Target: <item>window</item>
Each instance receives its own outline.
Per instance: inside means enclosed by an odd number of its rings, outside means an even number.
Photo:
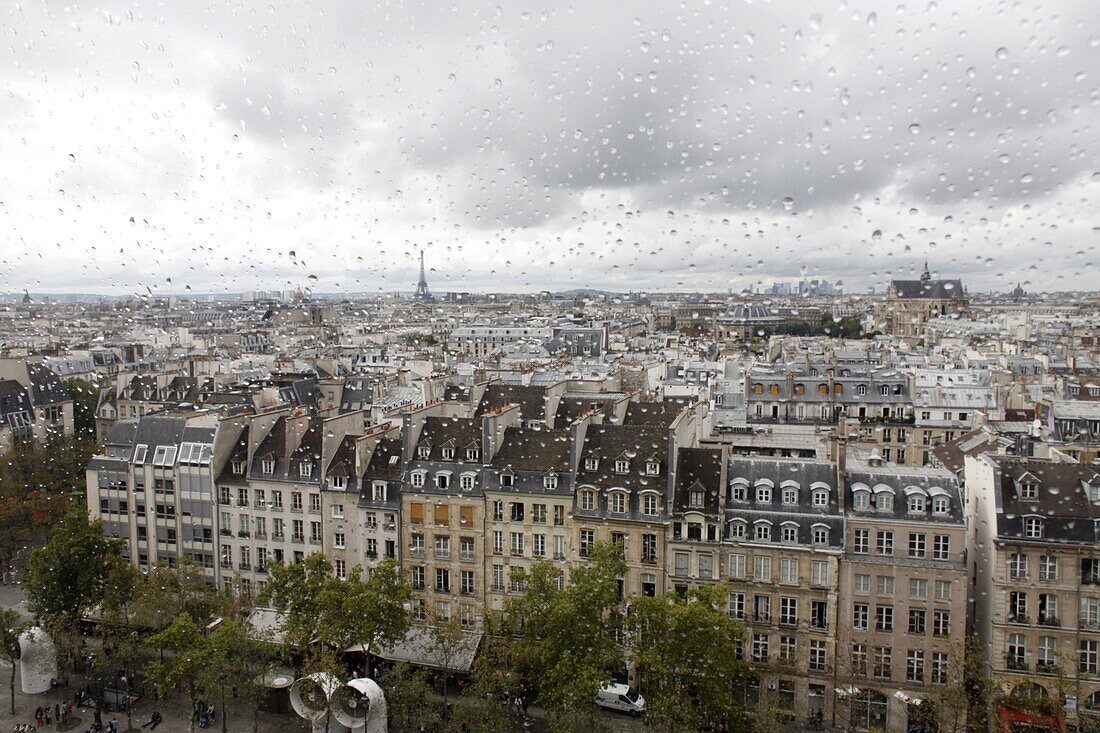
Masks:
[[[911,682],[919,683],[923,683],[924,679],[924,664],[925,658],[923,650],[909,650],[907,654],[907,666],[906,679]]]
[[[855,593],[862,594],[869,594],[870,590],[871,576],[868,574],[856,574],[854,578],[854,587]]]
[[[500,476],[500,482],[501,486],[506,488],[510,488],[514,486],[514,475],[510,473],[502,473]]]
[[[657,534],[642,534],[642,549],[641,562],[648,564],[657,564]]]
[[[795,661],[796,653],[796,637],[784,635],[779,638],[779,651],[778,656],[781,661],[790,662]]]
[[[1020,484],[1021,489],[1020,494],[1022,499],[1029,500],[1038,500],[1038,485],[1035,481],[1026,480]]]
[[[585,471],[594,471],[598,469],[599,460],[595,458],[585,458]]]
[[[947,637],[950,633],[950,610],[935,610],[933,613],[933,634],[938,637]]]
[[[460,593],[464,595],[473,595],[475,579],[474,571],[468,570],[462,570],[460,574]]]
[[[502,554],[504,545],[503,540],[503,532],[499,530],[494,530],[492,534],[492,550],[494,554]]]
[[[331,507],[331,516],[334,518],[344,518],[344,506],[341,504],[333,504]]]
[[[543,479],[544,489],[549,490],[556,490],[558,486],[558,479],[557,475],[552,474],[546,475]]]
[[[516,555],[523,555],[524,551],[524,534],[521,532],[512,532],[510,535],[510,544],[511,554]]]
[[[617,459],[614,464],[615,473],[622,474],[628,473],[629,469],[629,461],[624,459]]]
[[[754,539],[757,541],[770,541],[771,537],[771,525],[765,522],[759,522],[754,525]]]
[[[653,516],[657,515],[657,497],[655,494],[647,493],[642,496],[642,514],[648,516]]]
[[[1024,520],[1024,534],[1026,538],[1032,539],[1043,538],[1043,521],[1041,518],[1033,517],[1026,517]]]
[[[894,595],[895,584],[895,580],[893,576],[877,576],[877,595],[890,597]]]
[[[417,447],[417,456],[421,459],[426,460],[430,457],[431,447],[428,445],[422,445]]]
[[[754,579],[758,581],[772,582],[772,557],[758,555],[754,557]]]
[[[943,580],[935,580],[935,599],[939,601],[949,601],[951,598],[951,581]]]
[[[851,660],[852,674],[856,676],[865,676],[867,672],[868,657],[866,644],[851,644]]]
[[[909,583],[909,592],[910,598],[917,598],[922,599],[927,597],[928,580],[920,578],[910,578]]]
[[[1008,562],[1009,577],[1013,579],[1023,579],[1027,577],[1027,556],[1019,553],[1013,553],[1009,555]]]
[[[909,558],[924,558],[926,554],[926,535],[923,533],[909,533]]]
[[[864,529],[855,529],[853,536],[853,551],[857,554],[869,554],[869,548],[870,530]]]
[[[790,487],[782,488],[782,504],[787,506],[796,505],[798,500],[798,494],[797,489]]]
[[[893,546],[894,544],[892,531],[879,531],[877,534],[876,548],[877,554],[887,556],[893,555]]]
[[[442,489],[448,489],[450,485],[450,478],[451,474],[445,472],[436,474],[436,484],[437,488]]]
[[[821,640],[811,640],[809,643],[809,669],[812,671],[823,671],[826,669],[827,661],[826,642]]]
[[[731,485],[731,501],[746,502],[748,497],[748,487],[742,483],[736,483]]]
[[[759,503],[771,503],[771,488],[767,486],[761,486],[756,488],[756,501]]]
[[[874,654],[874,663],[873,676],[878,679],[890,679],[892,672],[892,650],[888,647],[875,647]]]
[[[784,523],[781,528],[781,538],[783,543],[792,544],[798,542],[798,526],[796,525]]]
[[[655,476],[659,474],[659,462],[651,460],[646,462],[646,474],[651,476]]]
[[[813,528],[812,533],[812,541],[814,545],[821,546],[827,545],[829,541],[829,532],[828,528],[818,526]]]
[[[261,470],[263,474],[270,475],[274,474],[275,466],[275,461],[272,459],[261,459]]]
[[[345,549],[345,533],[340,531],[336,531],[333,535],[333,547],[336,549]]]
[[[688,506],[695,508],[699,508],[704,506],[704,492],[701,490],[693,490],[689,491],[688,500]]]
[[[524,521],[525,510],[525,506],[523,502],[511,502],[509,508],[511,521],[516,522],[520,522]]]
[[[853,491],[853,508],[857,510],[866,510],[869,508],[870,500],[870,493],[867,491]]]
[[[909,514],[923,514],[925,511],[925,497],[917,495],[915,496],[910,496],[907,501],[907,509]]]
[[[747,523],[743,520],[738,519],[731,522],[728,526],[729,538],[740,540],[746,538],[747,528]]]
[[[869,606],[865,603],[857,603],[853,605],[853,628],[857,630],[867,630],[869,626]]]
[[[934,534],[933,560],[946,561],[950,559],[950,535]]]
[[[438,592],[450,592],[450,570],[446,568],[435,568],[435,590]]]
[[[479,450],[476,448],[468,448],[466,452],[466,459],[469,461],[479,461]]]
[[[884,631],[888,632],[893,630],[893,607],[888,605],[876,605],[876,630],[881,632]]]
[[[301,462],[299,465],[299,471],[300,477],[305,478],[309,478],[312,476],[313,468],[313,464],[309,462]]]
[[[439,559],[449,559],[450,555],[450,540],[449,536],[443,535],[435,535],[434,540],[434,558]]]
[[[609,496],[609,512],[622,514],[626,512],[626,493],[619,491],[621,492],[612,492]]]
[[[563,505],[554,505],[554,515],[553,524],[556,526],[563,526],[564,522],[565,509]]]
[[[1040,580],[1047,581],[1056,581],[1058,578],[1058,560],[1056,556],[1048,555],[1042,555],[1039,560],[1039,574]]]
[[[587,557],[591,555],[591,550],[595,543],[594,530],[586,529],[580,529],[580,555],[583,557]]]
[[[734,554],[729,556],[728,562],[729,576],[732,579],[744,579],[746,576],[746,556],[742,554]]]
[[[950,506],[948,498],[943,496],[937,496],[932,499],[932,511],[935,516],[944,516],[949,514],[949,508]]]
[[[908,633],[922,635],[926,633],[926,609],[910,608],[909,612],[908,627]]]
[[[532,504],[531,509],[531,522],[538,524],[545,524],[547,516],[546,508],[546,504]]]
[[[780,582],[783,583],[793,584],[798,582],[798,564],[796,558],[782,557],[780,565]]]
[[[282,491],[272,491],[272,507],[276,509],[283,509]]]
[[[677,552],[674,557],[674,575],[681,577],[685,577],[688,575],[689,561],[689,553]]]
[[[1079,641],[1079,673],[1097,675],[1100,662],[1100,641],[1093,639]]]
[[[892,494],[888,493],[881,493],[876,495],[875,502],[876,500],[876,507],[879,511],[886,512],[893,512],[893,504],[894,498]]]
[[[823,489],[815,489],[812,494],[812,504],[814,508],[826,508],[828,505],[829,494],[827,490]]]
[[[493,592],[504,592],[504,578],[505,574],[503,565],[493,565],[492,570],[492,582],[491,586]]]
[[[443,461],[449,461],[453,460],[455,455],[455,451],[453,447],[444,447],[441,451],[441,456]]]
[[[698,562],[699,578],[708,580],[713,579],[713,556],[708,553],[700,553],[697,558]]]
[[[812,561],[811,566],[811,586],[828,586],[828,561]]]
[[[752,661],[756,663],[767,663],[769,655],[769,638],[767,634],[755,633],[753,636],[752,657]]]
[[[1018,591],[1009,591],[1008,618],[1009,622],[1026,623],[1028,616],[1028,606],[1027,593]]]
[[[411,485],[415,488],[420,488],[424,486],[425,478],[425,472],[421,471],[415,471],[410,474],[411,481]]]
[[[580,509],[587,511],[591,511],[595,509],[596,497],[596,492],[592,490],[582,490],[580,493]]]
[[[738,592],[733,592],[729,594],[728,614],[732,618],[738,620],[743,620],[745,612],[745,594]]]

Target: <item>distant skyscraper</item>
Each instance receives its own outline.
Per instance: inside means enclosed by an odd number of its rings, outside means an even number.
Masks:
[[[420,273],[416,291],[415,298],[422,301],[430,301],[432,298],[429,291],[426,279],[424,260],[424,253],[421,249],[420,258]]]

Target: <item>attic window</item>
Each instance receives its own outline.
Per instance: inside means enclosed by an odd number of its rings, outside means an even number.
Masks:
[[[470,461],[475,461],[479,460],[479,450],[475,448],[469,448],[466,452],[466,459]]]
[[[380,481],[376,481],[372,483],[372,501],[387,501],[387,483]]]
[[[170,467],[174,464],[176,456],[176,446],[157,446],[154,455],[153,466]]]
[[[1043,538],[1043,521],[1041,518],[1033,517],[1026,517],[1024,520],[1024,534],[1026,538],[1033,539]]]
[[[688,502],[690,507],[701,508],[704,504],[704,492],[701,490],[693,490],[689,492]]]
[[[388,464],[391,466],[395,466],[399,464],[400,459],[400,455],[392,455],[389,459]]]
[[[646,462],[646,475],[659,475],[659,462],[651,460]]]
[[[134,456],[134,463],[138,465],[143,465],[147,458],[148,446],[144,444],[140,444],[136,446]]]
[[[629,470],[629,461],[622,459],[617,459],[615,462],[615,472],[621,474],[626,474]]]
[[[305,478],[311,478],[313,470],[313,466],[311,462],[305,461],[299,464],[299,471],[300,477]]]
[[[512,487],[514,484],[514,475],[510,473],[502,473],[500,476],[500,482],[502,487]]]
[[[441,450],[442,460],[454,460],[455,452],[454,448],[446,447]]]
[[[417,450],[417,454],[418,458],[423,459],[428,459],[431,451],[430,446],[420,446]]]
[[[949,501],[948,497],[942,496],[933,497],[932,504],[932,514],[941,516],[949,514]]]
[[[239,460],[234,460],[231,465],[231,470],[234,475],[243,475],[245,471],[245,465],[243,461]]]
[[[330,476],[330,487],[335,490],[343,490],[346,486],[346,476]]]
[[[544,477],[544,488],[548,490],[553,490],[557,488],[558,484],[558,477],[555,475],[548,475]]]
[[[880,394],[883,396],[888,396],[890,392],[890,390],[889,386],[885,385],[884,385],[880,387]]]
[[[598,469],[598,465],[599,461],[595,458],[585,458],[585,470],[593,471]]]
[[[271,459],[265,459],[261,461],[261,469],[264,474],[270,475],[274,473],[275,467],[275,461]]]
[[[1038,499],[1038,483],[1028,480],[1021,483],[1021,499],[1035,500]]]

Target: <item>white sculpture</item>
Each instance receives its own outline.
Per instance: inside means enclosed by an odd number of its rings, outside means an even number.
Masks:
[[[50,636],[40,627],[31,627],[19,635],[20,655],[19,661],[22,693],[27,694],[39,694],[51,690],[53,680],[57,678],[57,656],[55,644]]]
[[[334,676],[324,673],[315,673],[295,682],[290,689],[290,702],[296,713],[301,717],[312,722],[312,733],[387,733],[387,713],[383,690],[377,683],[368,678],[353,679],[344,685]]]

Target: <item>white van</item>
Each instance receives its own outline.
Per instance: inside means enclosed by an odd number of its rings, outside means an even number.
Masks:
[[[597,692],[596,699],[597,705],[606,709],[626,713],[632,716],[637,716],[645,711],[645,700],[637,691],[625,684],[613,683],[604,684]]]

